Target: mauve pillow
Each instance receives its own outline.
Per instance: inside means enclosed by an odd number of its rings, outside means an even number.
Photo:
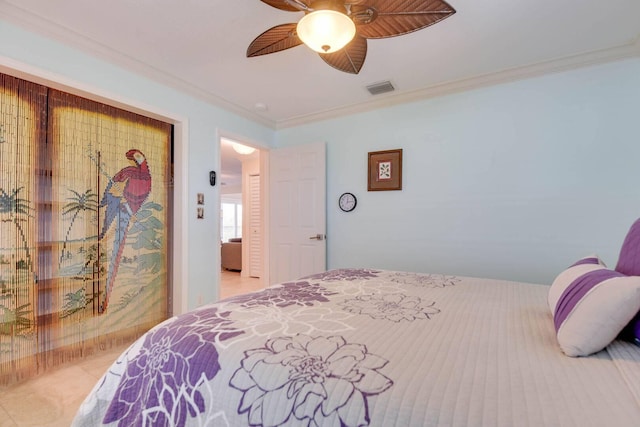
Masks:
[[[640,347],[640,312],[638,312],[634,318],[628,323],[620,334],[619,338],[624,339],[622,340],[630,341],[634,343]]]
[[[640,276],[640,218],[633,223],[628,232],[621,248],[619,258],[615,270],[629,276]]]
[[[640,276],[628,276],[609,269],[598,263],[582,263],[578,262],[561,273],[552,284],[553,297],[550,290],[549,303],[552,310],[557,339],[562,351],[569,356],[585,356],[602,350],[619,335],[623,329],[640,310]]]
[[[640,218],[633,223],[628,232],[623,243],[616,268],[617,271],[626,275],[635,276],[640,276]],[[633,342],[640,345],[640,311],[624,329],[620,335],[620,338]]]

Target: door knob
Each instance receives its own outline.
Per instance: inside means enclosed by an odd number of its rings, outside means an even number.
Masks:
[[[316,234],[316,235],[309,238],[311,240],[320,240],[318,241],[324,240],[325,236],[322,234]]]

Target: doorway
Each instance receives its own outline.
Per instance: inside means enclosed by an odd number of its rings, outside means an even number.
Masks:
[[[255,156],[252,162],[242,156],[236,164],[235,182],[228,162],[239,156],[230,143],[240,141],[226,136],[220,136],[221,158],[221,200],[229,194],[241,194],[242,208],[242,263],[237,277],[250,279],[259,275],[259,289],[274,284],[325,271],[326,264],[326,151],[324,142],[310,143],[265,150],[255,149],[243,156]],[[260,254],[251,260],[260,262],[257,275],[249,266],[251,242],[251,238],[260,247]],[[253,213],[251,206],[260,209],[259,220],[252,222],[249,216]],[[259,189],[258,200],[251,204],[250,189],[252,184],[254,192]],[[221,288],[233,286],[221,273]],[[224,216],[219,223],[224,224]]]
[[[262,157],[265,153],[238,140],[221,136],[220,141],[221,164],[220,183],[220,208],[221,263],[220,298],[262,289],[266,280],[264,268],[264,216],[262,182]]]

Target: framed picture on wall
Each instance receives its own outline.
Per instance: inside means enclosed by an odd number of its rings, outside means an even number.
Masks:
[[[368,152],[368,191],[377,191],[402,190],[402,149],[389,150],[373,152]]]

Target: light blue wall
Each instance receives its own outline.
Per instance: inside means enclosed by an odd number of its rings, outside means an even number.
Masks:
[[[636,217],[640,217],[640,59],[633,59],[499,85],[279,131],[276,144],[280,146],[323,140],[327,142],[327,221],[328,267],[367,267],[498,278],[549,284],[560,270],[582,256],[597,252],[613,267],[626,231]],[[397,148],[404,149],[403,191],[367,192],[367,152]],[[348,190],[359,197],[356,211],[344,214],[337,208],[338,195]]]
[[[273,143],[274,134],[272,130],[207,103],[99,60],[83,53],[4,22],[0,20],[0,62],[17,61],[51,75],[60,76],[66,85],[69,81],[73,87],[88,88],[129,100],[137,106],[148,106],[154,111],[167,112],[170,116],[184,119],[188,133],[188,155],[186,161],[188,188],[185,202],[177,201],[175,209],[185,214],[187,226],[186,235],[188,256],[186,268],[188,290],[187,308],[195,308],[199,303],[216,300],[218,293],[219,237],[218,225],[219,215],[218,194],[219,186],[213,187],[208,186],[208,171],[216,169],[220,162],[217,135],[221,131],[244,137],[253,142],[267,146]],[[199,191],[205,194],[205,219],[196,220],[196,195]],[[182,177],[177,177],[175,185],[181,186]]]
[[[188,283],[188,308],[213,299],[217,296],[218,234],[218,189],[207,186],[207,172],[220,162],[216,136],[219,129],[268,146],[327,141],[327,200],[328,268],[358,266],[489,277],[549,283],[558,272],[579,257],[596,251],[613,267],[627,229],[640,212],[640,58],[514,82],[274,132],[268,128],[60,44],[0,21],[0,55],[66,78],[82,86],[93,87],[185,118],[188,126],[187,204],[177,206],[187,217]],[[404,149],[404,187],[402,191],[367,192],[366,168],[367,152],[395,148]],[[342,213],[337,207],[337,197],[346,190],[358,195],[358,208],[350,214]],[[205,220],[195,220],[195,193],[206,193]]]

